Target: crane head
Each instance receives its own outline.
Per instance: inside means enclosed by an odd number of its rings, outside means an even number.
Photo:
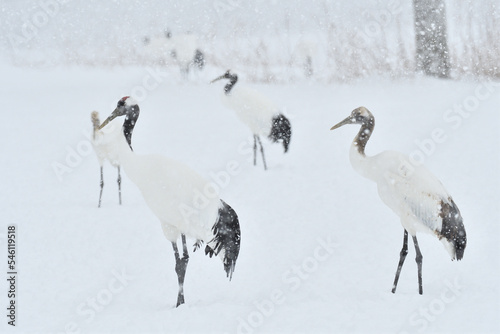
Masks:
[[[101,129],[114,119],[120,116],[127,115],[138,110],[138,106],[134,99],[128,96],[125,96],[118,101],[117,106],[115,109],[107,119],[100,125],[99,129]]]
[[[370,122],[374,122],[374,118],[370,111],[366,108],[362,106],[357,108],[352,111],[350,116],[345,119],[332,127],[330,130],[333,130],[347,124],[361,124],[359,125],[365,124]]]
[[[216,78],[209,83],[213,83],[219,80],[224,79],[229,79],[229,83],[224,87],[224,91],[226,95],[230,95],[233,87],[236,83],[238,79],[238,76],[230,71],[231,70],[227,70],[224,74]]]
[[[227,79],[231,80],[233,79],[237,79],[237,75],[233,73],[232,74],[230,70],[227,70],[224,74],[216,78],[209,83],[213,83],[219,80],[223,79]]]

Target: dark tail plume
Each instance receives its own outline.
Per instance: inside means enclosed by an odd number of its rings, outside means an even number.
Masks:
[[[212,257],[214,254],[217,255],[222,251],[224,270],[231,281],[240,247],[240,227],[238,217],[235,211],[221,199],[221,205],[219,208],[219,213],[217,221],[212,228],[213,233],[215,236],[207,245],[205,249],[205,253]]]
[[[195,54],[193,61],[193,65],[199,69],[201,70],[204,68],[205,62],[205,58],[203,53],[198,49],[196,49]]]
[[[442,201],[441,204],[441,215],[443,220],[442,224],[442,228],[440,234],[440,238],[443,237],[447,239],[448,241],[454,245],[457,260],[461,260],[463,257],[467,242],[466,233],[462,218],[459,209],[451,198],[449,198],[449,203]]]
[[[272,124],[271,132],[268,137],[274,142],[279,142],[277,141],[282,140],[284,148],[284,152],[287,152],[291,138],[291,123],[283,114],[279,114],[273,117]]]

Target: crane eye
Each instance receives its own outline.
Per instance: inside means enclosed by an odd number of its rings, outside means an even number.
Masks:
[[[129,97],[130,96],[126,96],[124,97],[118,101],[117,106],[117,107],[121,107],[125,106],[125,102]]]

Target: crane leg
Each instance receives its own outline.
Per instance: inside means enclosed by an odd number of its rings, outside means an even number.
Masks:
[[[120,166],[117,167],[118,171],[118,176],[117,181],[118,185],[119,197],[119,202],[120,206],[122,204],[121,191],[121,181]]]
[[[259,136],[256,136],[257,139],[259,143],[260,147],[260,149],[262,156],[264,167],[265,170],[267,170],[266,162],[265,159],[263,146],[262,144]]]
[[[104,183],[103,178],[103,166],[101,166],[100,169],[100,193],[99,197],[98,208],[100,208],[101,204],[101,202],[103,190]]]
[[[422,295],[423,293],[422,274],[422,263],[423,257],[420,251],[418,243],[416,236],[412,236],[415,247],[416,253],[416,257],[415,259],[417,263],[418,271],[418,278],[419,290],[419,294]]]
[[[189,254],[188,254],[185,235],[181,233],[181,237],[183,249],[183,256],[181,259],[180,257],[176,242],[172,242],[172,246],[173,246],[176,263],[175,270],[177,274],[178,278],[179,288],[177,302],[176,307],[184,303],[184,296],[183,287],[185,275],[186,270],[189,258]]]
[[[258,136],[254,135],[254,144],[253,148],[254,156],[254,167],[256,164],[256,159],[257,143],[257,137]]]
[[[403,246],[401,251],[400,254],[400,258],[394,282],[393,284],[392,293],[395,293],[397,286],[401,270],[407,254],[408,252],[408,233],[405,229],[404,231]]]

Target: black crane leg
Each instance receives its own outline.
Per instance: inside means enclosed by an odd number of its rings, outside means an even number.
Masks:
[[[260,149],[262,156],[264,167],[265,170],[267,170],[266,162],[265,159],[263,146],[262,144],[259,136],[257,136],[257,139],[259,143],[260,147]]]
[[[117,181],[118,185],[119,197],[119,202],[120,206],[122,204],[121,189],[121,181],[120,166],[117,167],[118,171],[118,176]]]
[[[418,278],[419,290],[419,294],[422,295],[423,293],[422,274],[422,263],[423,257],[421,253],[419,248],[418,243],[416,236],[412,236],[415,247],[416,253],[416,257],[415,259],[417,263],[418,271]]]
[[[257,137],[258,136],[254,135],[254,144],[253,148],[254,156],[254,167],[256,164],[256,159],[257,143]]]
[[[404,231],[403,246],[401,251],[400,254],[400,258],[394,282],[393,284],[392,293],[395,293],[397,286],[401,270],[407,254],[408,252],[408,233],[405,229]]]
[[[103,178],[103,166],[101,166],[100,169],[100,193],[99,197],[98,208],[100,208],[101,204],[101,202],[103,190],[104,183]]]
[[[180,258],[176,242],[172,242],[172,246],[173,246],[176,263],[175,270],[177,274],[178,278],[179,288],[177,302],[176,307],[184,303],[184,296],[183,287],[185,276],[187,266],[189,258],[189,254],[188,254],[185,235],[181,233],[181,237],[183,248],[183,256],[184,257]]]

